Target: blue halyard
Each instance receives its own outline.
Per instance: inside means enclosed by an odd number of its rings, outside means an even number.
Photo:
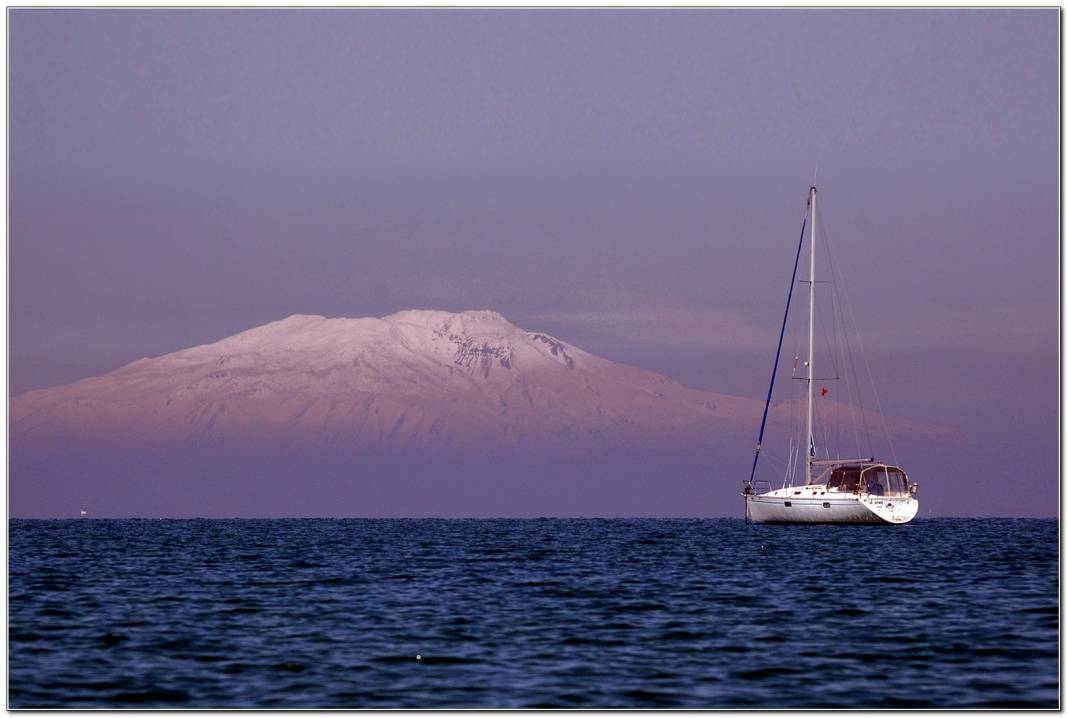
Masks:
[[[792,299],[793,290],[795,285],[800,255],[804,239],[804,233],[807,222],[807,214],[803,221],[792,273],[785,310],[780,332],[775,358],[759,431],[756,449],[749,479],[746,485],[751,486],[755,473],[761,449],[766,423],[774,386],[776,373],[780,358],[782,345]]]

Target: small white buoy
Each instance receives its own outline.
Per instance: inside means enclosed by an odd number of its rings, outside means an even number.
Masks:
[[[423,660],[422,659],[421,653],[416,655],[416,660],[419,661]]]

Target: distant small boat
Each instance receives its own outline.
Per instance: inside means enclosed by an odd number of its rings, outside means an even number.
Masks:
[[[811,186],[809,194],[770,383],[759,431],[757,445],[750,476],[744,485],[746,520],[758,523],[883,524],[906,524],[917,515],[919,505],[916,495],[918,487],[901,468],[871,456],[860,458],[817,457],[813,423],[814,371],[814,328],[816,321],[816,186]],[[792,447],[781,489],[771,489],[769,482],[755,480],[770,405],[803,244],[806,223],[809,229],[809,264],[808,297],[807,358],[804,362],[805,376],[793,377],[805,383],[805,416],[803,437]],[[806,446],[802,485],[792,485],[800,446]]]
[[[80,516],[82,517],[86,516],[88,512],[85,510],[81,510],[80,512]]]

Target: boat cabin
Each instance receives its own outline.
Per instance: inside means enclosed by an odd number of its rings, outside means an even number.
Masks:
[[[905,473],[899,468],[884,464],[867,464],[832,465],[812,482],[826,485],[827,490],[854,494],[865,493],[872,496],[906,496],[914,491]]]

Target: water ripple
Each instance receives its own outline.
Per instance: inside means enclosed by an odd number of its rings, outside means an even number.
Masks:
[[[539,520],[11,521],[9,525],[9,706],[13,708],[287,707],[292,708],[778,708],[1053,708],[1058,706],[1058,527],[1055,520],[927,520],[900,527],[747,527],[737,520]]]

